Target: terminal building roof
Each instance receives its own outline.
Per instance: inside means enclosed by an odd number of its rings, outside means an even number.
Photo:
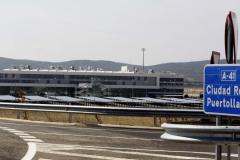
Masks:
[[[72,67],[68,68],[56,67],[51,67],[47,69],[40,68],[22,67],[14,67],[1,70],[0,71],[0,72],[7,73],[13,73],[11,72],[18,73],[25,73],[34,74],[38,73],[47,74],[118,74],[123,75],[127,74],[134,75],[132,74],[143,75],[164,75],[176,77],[183,77],[180,75],[176,75],[178,74],[169,71],[159,72],[154,72],[151,68],[148,72],[144,72],[141,70],[130,71],[127,66],[122,66],[120,71],[108,71],[97,68],[98,69],[89,68],[85,68],[79,67],[81,68],[76,69]]]

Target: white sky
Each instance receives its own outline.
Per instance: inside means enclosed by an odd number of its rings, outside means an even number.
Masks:
[[[37,0],[0,0],[0,56],[2,57],[54,61],[61,61],[82,59],[97,60],[106,60],[137,64],[142,64],[142,57],[141,48],[146,47],[145,64],[148,65],[170,62],[201,60],[209,59],[212,50],[217,50],[221,52],[222,58],[225,58],[224,49],[224,26],[227,13],[231,10],[237,12],[239,23],[240,11],[240,0]]]

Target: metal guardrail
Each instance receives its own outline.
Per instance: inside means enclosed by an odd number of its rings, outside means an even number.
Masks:
[[[161,135],[161,138],[167,140],[183,142],[188,143],[211,143],[215,144],[216,153],[215,158],[217,160],[221,160],[222,158],[222,146],[226,146],[227,148],[227,160],[231,160],[231,147],[232,145],[237,146],[238,156],[238,160],[240,160],[240,126],[206,126],[196,125],[174,124],[170,124],[164,123],[162,126],[163,129],[165,129],[165,133]]]
[[[66,105],[46,104],[42,104],[20,103],[10,103],[0,102],[0,109],[20,110],[25,111],[33,111],[52,112],[56,112],[73,113],[77,113],[98,114],[105,114],[123,116],[156,116],[177,117],[196,117],[200,118],[202,117],[207,118],[205,117],[211,117],[207,115],[202,111],[204,110],[190,109],[170,109],[162,107],[160,108],[143,108],[142,106],[126,107],[120,107],[98,106],[90,106],[70,105]]]
[[[187,142],[191,142],[198,143],[196,142],[203,143],[226,144],[236,144],[236,145],[240,144],[240,126],[207,126],[195,125],[175,124],[171,124],[165,123],[161,126],[166,131],[161,137],[162,139],[169,140]]]

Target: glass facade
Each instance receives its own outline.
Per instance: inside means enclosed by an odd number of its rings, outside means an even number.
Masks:
[[[163,87],[164,86],[172,86],[176,87],[179,86],[183,86],[184,84],[184,79],[182,78],[160,78],[159,81],[159,85]]]
[[[58,89],[58,94],[71,95],[81,95],[81,88],[79,88],[79,84],[89,84],[96,83],[100,84],[104,86],[106,90],[104,92],[105,96],[119,96],[128,97],[147,96],[154,97],[164,95],[169,95],[173,94],[175,95],[179,95],[183,94],[183,85],[184,79],[175,77],[171,78],[159,77],[156,73],[155,75],[145,74],[141,75],[137,74],[125,74],[117,74],[109,75],[102,73],[102,75],[90,73],[81,75],[60,73],[52,73],[54,74],[46,73],[41,73],[36,71],[36,73],[20,73],[16,72],[10,73],[0,73],[0,85],[7,86],[3,84],[6,83],[10,86],[10,90],[12,90],[19,86],[24,88],[24,84],[29,85],[25,87],[28,91],[35,91],[36,93],[36,88],[41,88],[41,90],[47,90],[53,92]],[[4,89],[4,94],[6,91]]]
[[[157,81],[157,77],[150,77],[130,76],[106,76],[86,75],[60,75],[40,74],[0,74],[0,83],[37,83],[58,84],[74,84],[78,85],[80,83],[91,83],[94,81],[98,82],[105,85],[131,85],[150,86],[156,86]]]

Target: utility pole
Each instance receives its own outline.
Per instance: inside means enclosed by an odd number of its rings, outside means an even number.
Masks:
[[[146,49],[144,48],[142,48],[143,60],[142,69],[144,73],[144,63],[145,57],[144,56]]]

